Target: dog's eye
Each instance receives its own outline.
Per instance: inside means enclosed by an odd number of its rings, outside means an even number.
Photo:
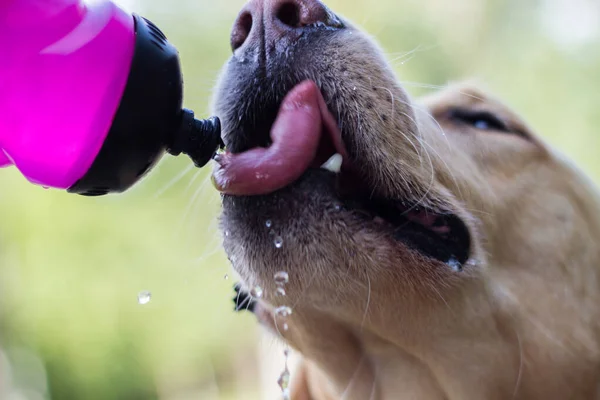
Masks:
[[[504,122],[494,115],[486,111],[455,110],[451,111],[451,118],[470,125],[479,130],[493,130],[506,132],[510,131]]]

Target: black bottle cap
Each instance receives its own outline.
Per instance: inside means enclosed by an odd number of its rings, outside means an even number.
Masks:
[[[191,157],[197,167],[203,167],[211,158],[222,144],[220,136],[220,122],[216,117],[203,121],[195,119],[192,111],[182,110],[183,82],[178,54],[175,47],[169,43],[165,35],[150,21],[134,14],[135,30],[135,48],[132,63],[124,93],[109,132],[99,153],[88,171],[68,192],[89,196],[98,196],[107,194],[124,192],[140,180],[160,159],[168,151],[171,155],[187,154]]]

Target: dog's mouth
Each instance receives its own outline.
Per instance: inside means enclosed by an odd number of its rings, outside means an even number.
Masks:
[[[321,118],[317,123],[323,128],[308,130],[301,134],[289,131],[277,132],[273,131],[267,148],[252,149],[228,155],[228,167],[237,168],[235,175],[246,177],[245,190],[234,194],[244,196],[260,194],[272,195],[306,177],[332,183],[331,191],[338,202],[334,207],[349,214],[365,227],[390,237],[423,256],[445,263],[458,271],[470,257],[471,237],[468,227],[460,217],[448,210],[425,208],[417,201],[405,199],[395,199],[378,197],[373,188],[360,172],[360,165],[353,164],[344,143],[337,118],[332,114],[319,92],[321,116],[307,118]],[[278,178],[279,186],[274,190],[261,190]],[[285,176],[291,171],[298,169],[298,164],[304,166],[294,175]],[[293,152],[295,158],[292,164],[286,152]],[[302,124],[307,122],[296,118],[293,123]],[[260,124],[267,127],[273,124]]]
[[[323,131],[315,159],[311,162],[310,169],[318,169],[325,174],[334,174],[334,182],[335,192],[341,202],[338,206],[351,213],[357,218],[371,225],[376,229],[385,232],[408,247],[424,256],[443,262],[458,270],[462,269],[462,265],[468,260],[470,255],[471,239],[469,229],[460,217],[450,211],[427,208],[412,200],[378,197],[371,186],[358,171],[359,167],[353,165],[348,157],[342,141],[336,140],[339,135],[336,123],[334,131],[326,126]]]
[[[358,217],[378,226],[411,249],[416,251],[425,256],[445,263],[457,270],[461,270],[464,263],[469,259],[470,251],[470,233],[462,219],[450,212],[438,211],[403,200],[372,197],[367,196],[367,192],[363,192],[347,195],[341,194],[340,198],[343,202],[345,208],[352,211]],[[341,193],[353,187],[352,183],[346,186],[342,182],[356,182],[355,177],[341,175],[339,179]]]

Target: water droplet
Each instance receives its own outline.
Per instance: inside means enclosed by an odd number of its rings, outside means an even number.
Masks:
[[[272,222],[271,220],[267,220],[265,223],[265,225],[267,228],[271,228],[272,226]]]
[[[284,288],[282,287],[278,287],[276,290],[276,295],[282,297],[286,296],[286,292]]]
[[[252,296],[256,298],[261,298],[263,295],[263,289],[259,286],[257,286],[253,288],[250,293],[251,295]]]
[[[138,294],[138,303],[141,305],[145,305],[149,303],[151,299],[152,295],[151,292],[147,291],[143,291]]]
[[[225,233],[224,231],[225,237],[229,237],[230,235],[230,231],[226,230]]]
[[[283,393],[285,398],[287,392],[287,396],[290,396],[289,395],[290,373],[287,367],[286,367],[284,371],[281,374],[277,382]]]
[[[281,374],[277,381],[278,384],[282,391],[283,400],[290,400],[290,394],[289,387],[291,379],[290,378],[290,374],[288,366],[289,352],[289,348],[286,347],[283,353],[285,358],[285,366],[284,370]],[[287,332],[287,324],[285,324],[285,329]]]
[[[274,244],[277,249],[279,249],[283,247],[283,239],[279,236],[277,236],[274,241]]]
[[[282,327],[283,331],[287,332],[289,328],[288,324],[286,323],[284,323]]]
[[[339,212],[340,211],[342,210],[342,205],[338,203],[334,204],[334,210]]]
[[[476,267],[478,265],[478,261],[477,260],[472,258],[473,259],[468,260],[466,263],[467,266],[472,267]]]
[[[353,89],[355,92],[357,90],[356,86],[354,86]]]
[[[281,272],[277,272],[274,276],[274,279],[277,285],[284,285],[288,283],[289,283],[289,275],[288,273],[284,271],[279,271]]]
[[[447,260],[447,265],[453,270],[456,272],[458,272],[462,271],[463,267],[461,263],[453,256],[452,255],[448,261]]]
[[[293,314],[291,313],[293,312],[291,308],[287,306],[280,306],[282,307],[278,307],[275,311],[275,314],[280,317],[285,318],[286,318]]]
[[[229,275],[227,274],[225,274],[224,277],[225,280],[228,280],[229,279]]]

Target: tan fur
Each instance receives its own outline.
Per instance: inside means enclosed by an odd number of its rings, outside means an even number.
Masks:
[[[336,116],[346,123],[354,141],[353,161],[362,167],[376,194],[398,198],[416,197],[424,204],[447,206],[468,223],[474,240],[471,261],[460,275],[417,255],[395,241],[377,234],[371,226],[354,227],[345,216],[327,212],[314,216],[316,206],[322,208],[330,201],[319,186],[306,181],[262,200],[255,213],[264,213],[281,227],[285,253],[266,248],[264,233],[234,212],[236,205],[225,203],[223,225],[231,234],[224,245],[247,288],[260,284],[266,291],[256,310],[258,319],[302,354],[304,358],[294,380],[293,400],[373,399],[597,399],[600,376],[600,199],[594,185],[574,166],[548,146],[511,109],[471,85],[452,85],[436,94],[414,103],[405,95],[375,45],[357,30],[353,36],[339,39],[337,49],[317,48],[328,59],[333,78],[317,72],[309,73],[332,98],[340,98],[349,115]],[[477,130],[448,118],[448,111],[455,107],[489,110],[522,135]],[[286,268],[291,278],[286,299],[274,296],[273,273]],[[275,326],[273,308],[285,304],[294,306],[287,333]],[[228,111],[223,102],[216,107],[225,115]],[[233,78],[225,70],[221,82]]]
[[[317,327],[318,333],[308,329],[302,333],[297,347],[304,353],[319,352],[319,345],[339,354],[329,366],[319,367],[307,362],[297,379],[311,379],[322,384],[298,383],[314,400],[339,398],[322,381],[339,376],[340,387],[354,379],[353,385],[364,385],[367,389],[345,398],[418,399],[541,399],[596,398],[599,375],[598,315],[600,296],[598,273],[600,254],[600,204],[595,189],[579,171],[545,146],[528,130],[533,142],[500,134],[459,130],[442,117],[449,107],[459,104],[486,108],[503,117],[513,126],[524,127],[519,118],[505,107],[472,88],[454,86],[425,102],[446,136],[428,140],[445,165],[443,185],[457,195],[465,208],[475,214],[482,224],[480,243],[487,258],[472,281],[463,284],[459,293],[444,295],[432,317],[412,335],[421,337],[408,345],[401,334],[395,335],[391,326],[365,335],[339,325],[331,318],[310,314],[312,321],[305,324]],[[372,295],[370,309],[380,312],[382,321],[393,321],[397,303],[384,296]],[[343,368],[358,365],[360,356],[367,357],[375,373],[339,373]],[[440,129],[424,116],[425,132],[436,132]],[[402,321],[405,330],[417,325],[423,317]],[[376,375],[378,395],[367,395],[373,379]],[[351,331],[358,344],[342,338]],[[303,344],[317,337],[318,344]],[[295,395],[297,399],[307,398],[305,393]]]

